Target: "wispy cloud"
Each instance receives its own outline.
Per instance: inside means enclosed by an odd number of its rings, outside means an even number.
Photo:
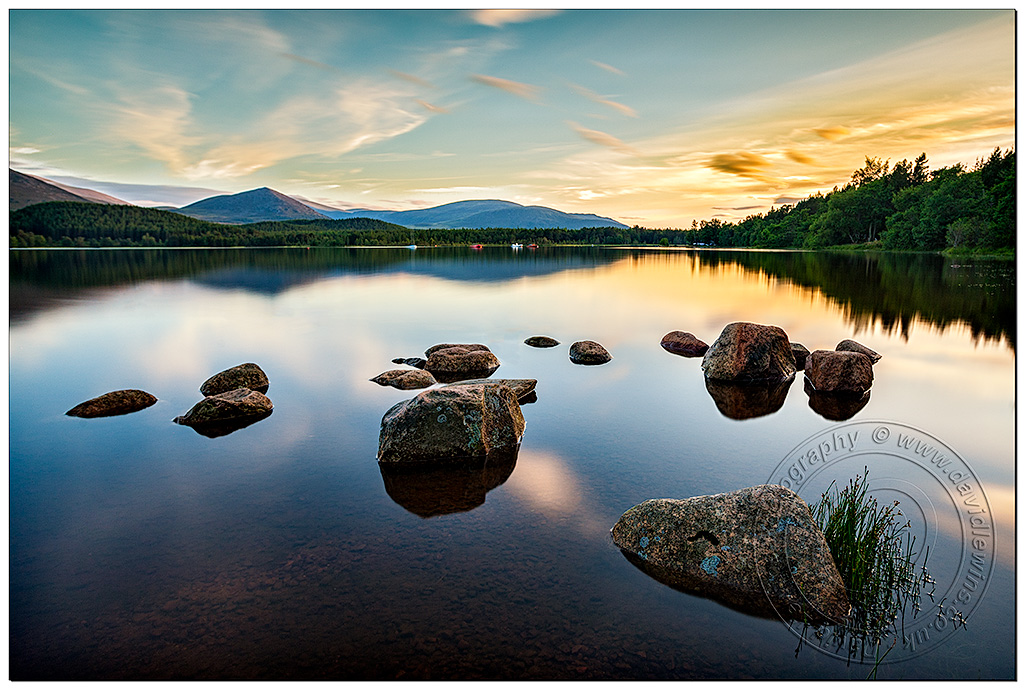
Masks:
[[[167,164],[173,172],[180,173],[189,168],[189,149],[202,143],[202,138],[191,133],[195,130],[191,115],[191,95],[181,88],[169,84],[145,89],[121,89],[119,101],[114,105],[114,115],[108,135],[111,140],[126,141],[140,148],[154,158]]]
[[[786,157],[795,162],[805,165],[815,165],[815,159],[799,151],[789,149],[784,152]]]
[[[440,114],[446,114],[450,112],[450,110],[446,108],[439,106],[433,104],[429,102],[422,99],[415,99],[415,102],[428,111]]]
[[[470,12],[471,20],[483,25],[498,28],[506,24],[527,22],[550,17],[559,14],[562,10],[548,9],[478,9]]]
[[[574,84],[570,84],[570,88],[578,94],[594,102],[611,108],[631,118],[638,118],[637,112],[629,106],[599,95],[592,91],[582,86]]]
[[[714,155],[706,166],[721,172],[763,181],[765,177],[762,172],[773,164],[768,159],[758,154],[749,152],[739,152],[737,153],[726,153]]]
[[[594,60],[589,60],[590,63],[597,67],[610,73],[622,76],[625,75],[625,72],[611,65],[601,62]]]
[[[539,95],[542,90],[538,87],[533,85],[497,77],[479,74],[473,74],[470,78],[477,82],[506,92],[521,98],[534,102],[539,102]]]
[[[402,80],[425,88],[432,89],[437,87],[429,81],[408,73],[396,70],[390,69],[387,71],[394,76]]]
[[[567,124],[582,137],[587,140],[602,146],[624,153],[633,155],[637,155],[637,151],[614,136],[604,132],[583,127],[577,123],[567,120]]]
[[[820,137],[829,141],[838,141],[850,136],[851,130],[847,127],[839,125],[834,126],[820,127],[813,128],[812,131]]]

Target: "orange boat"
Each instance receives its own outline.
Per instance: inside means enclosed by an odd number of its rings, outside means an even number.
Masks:
[[[471,248],[475,250],[480,250],[484,247],[480,244],[473,244]]]

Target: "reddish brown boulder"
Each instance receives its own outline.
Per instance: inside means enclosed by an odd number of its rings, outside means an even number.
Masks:
[[[660,344],[666,350],[672,353],[688,357],[694,357],[703,356],[709,348],[708,344],[695,337],[693,334],[682,331],[673,331],[666,334],[662,339]]]
[[[416,369],[396,369],[383,372],[370,380],[382,386],[388,386],[403,390],[417,389],[429,387],[437,382],[432,375],[427,371]]]
[[[796,366],[796,370],[804,370],[806,359],[810,352],[804,345],[797,343],[790,343]]]
[[[573,363],[585,365],[598,365],[606,363],[612,359],[611,354],[599,343],[592,341],[579,341],[572,344],[569,351],[569,358]]]
[[[129,389],[110,392],[79,404],[67,411],[65,415],[86,418],[93,418],[128,414],[149,407],[158,401],[156,397],[141,390]]]
[[[500,365],[498,358],[484,345],[474,345],[437,345],[427,350],[427,360],[424,368],[432,374],[439,382],[452,382],[469,378],[477,378],[486,377],[493,373]]]
[[[244,388],[266,394],[269,388],[269,381],[264,371],[256,363],[244,363],[216,374],[202,384],[199,391],[205,396],[211,396],[237,389]]]
[[[780,327],[743,322],[728,324],[705,354],[702,364],[705,376],[712,379],[742,383],[760,383],[781,381],[795,374],[796,366],[788,335]]]
[[[870,358],[872,365],[876,363],[882,358],[880,354],[862,344],[850,339],[846,339],[836,345],[835,351],[848,351],[862,353]]]
[[[816,350],[808,356],[805,368],[805,376],[816,392],[839,393],[861,395],[870,388],[873,382],[873,370],[870,358],[860,352]]]

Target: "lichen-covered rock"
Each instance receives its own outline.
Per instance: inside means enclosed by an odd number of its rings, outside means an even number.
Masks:
[[[791,343],[791,347],[795,362],[797,371],[804,370],[806,359],[810,352],[805,346],[799,343]]]
[[[694,357],[703,356],[709,348],[708,344],[702,341],[692,334],[684,331],[671,331],[663,337],[660,344],[666,350],[672,353],[687,357]]]
[[[205,396],[211,396],[238,389],[244,388],[266,394],[269,388],[269,381],[264,371],[256,363],[244,363],[216,374],[204,382],[200,388],[200,392]]]
[[[873,368],[870,358],[860,352],[816,350],[808,356],[805,368],[805,376],[816,392],[840,393],[860,395],[869,389],[873,382]]]
[[[740,383],[755,382],[778,382],[795,374],[796,366],[790,342],[785,332],[780,327],[743,322],[728,324],[705,354],[702,365],[705,375],[709,378]]]
[[[758,384],[754,383],[736,383],[705,378],[706,388],[723,416],[736,420],[744,420],[768,415],[777,412],[784,404],[789,389],[793,381],[792,377],[779,382]]]
[[[838,621],[849,613],[850,606],[845,589],[828,547],[805,502],[791,490],[778,485],[761,485],[728,493],[677,500],[665,499],[649,500],[626,511],[612,529],[612,539],[619,548],[632,555],[634,563],[663,583],[722,601],[731,606],[757,614],[812,621]]]
[[[835,351],[844,351],[857,352],[868,356],[872,364],[877,363],[882,357],[879,353],[851,339],[846,339],[836,344]]]
[[[860,395],[852,394],[841,394],[816,391],[809,381],[805,376],[804,381],[804,389],[808,397],[808,405],[816,413],[826,419],[833,421],[844,421],[851,418],[862,410],[868,403],[870,399],[870,390]]]
[[[270,399],[260,392],[244,388],[239,388],[215,395],[209,396],[195,405],[185,414],[175,418],[174,422],[182,425],[195,426],[212,425],[259,419],[269,415],[273,410],[273,405]]]
[[[84,418],[91,418],[121,415],[135,412],[153,405],[158,401],[156,397],[144,391],[135,389],[128,389],[109,392],[81,403],[66,412],[66,415]]]
[[[396,369],[383,372],[370,380],[382,386],[388,386],[403,390],[418,389],[429,387],[437,382],[431,373],[425,370],[413,369]]]
[[[410,512],[424,518],[469,511],[484,504],[487,492],[503,484],[510,476],[517,463],[514,455],[497,461],[484,460],[466,465],[428,464],[378,463],[386,492],[394,502]]]
[[[449,383],[448,386],[465,385],[490,384],[501,384],[508,385],[512,390],[521,404],[523,399],[528,397],[535,391],[537,383],[537,379],[495,379],[473,379]]]
[[[606,363],[612,359],[611,354],[599,343],[592,341],[579,341],[572,344],[569,351],[569,358],[573,363],[587,365],[597,365]]]
[[[428,356],[424,369],[433,374],[436,379],[442,382],[453,382],[470,378],[477,378],[489,376],[500,366],[500,361],[485,345],[438,345],[427,350]]]
[[[544,336],[533,336],[525,340],[524,343],[530,346],[540,348],[548,348],[558,346],[560,342],[550,337]]]
[[[516,452],[525,429],[525,421],[515,394],[509,385],[490,383],[469,385],[450,385],[421,392],[415,397],[395,405],[382,417],[377,458],[379,462],[464,462],[482,457],[508,455]]]

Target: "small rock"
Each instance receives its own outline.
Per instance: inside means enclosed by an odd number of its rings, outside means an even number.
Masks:
[[[603,346],[596,342],[592,341],[579,341],[572,344],[569,351],[569,358],[573,363],[585,365],[597,365],[606,363],[612,359],[611,355]]]
[[[804,370],[806,359],[810,352],[804,345],[797,343],[791,343],[791,347],[795,362],[797,371]]]
[[[632,563],[663,583],[722,601],[731,606],[757,614],[797,619],[838,621],[850,612],[846,591],[827,544],[806,503],[794,492],[779,485],[761,485],[728,493],[677,500],[667,499],[649,500],[626,511],[612,529],[612,539]]]
[[[486,345],[480,344],[437,344],[432,346],[425,351],[425,356],[429,358],[434,352],[445,349],[456,347],[471,351],[490,351]]]
[[[869,348],[851,339],[845,339],[836,345],[835,351],[846,351],[857,352],[868,356],[872,364],[876,363],[882,358],[880,354]]]
[[[413,357],[409,358],[394,358],[391,363],[408,365],[418,369],[424,369],[427,360],[419,357]]]
[[[185,414],[174,419],[174,422],[183,425],[196,426],[262,418],[269,415],[273,410],[273,404],[266,396],[259,392],[245,388],[241,388],[207,397],[195,405]]]
[[[156,397],[142,390],[126,389],[107,393],[79,404],[67,411],[65,415],[84,418],[93,418],[120,415],[135,412],[153,405],[158,401]]]
[[[672,353],[687,357],[695,357],[702,356],[707,352],[709,345],[695,337],[693,334],[682,331],[671,331],[663,337],[660,344],[666,350]]]
[[[749,382],[777,382],[794,375],[796,368],[793,352],[787,334],[780,327],[743,322],[726,325],[718,339],[713,343],[704,356],[702,367],[706,376],[713,379],[744,383]]]
[[[383,386],[388,386],[403,390],[418,389],[429,387],[437,382],[431,373],[423,370],[413,369],[414,370],[399,369],[384,372],[369,380]]]
[[[231,368],[216,374],[202,384],[199,391],[206,396],[211,396],[237,389],[244,388],[266,394],[269,388],[269,381],[263,370],[256,363],[246,363]]]
[[[428,356],[425,369],[431,372],[438,381],[445,382],[453,382],[470,378],[477,378],[489,376],[500,366],[500,362],[494,354],[484,345],[438,345],[427,350]]]
[[[560,342],[550,337],[544,336],[533,336],[525,340],[524,343],[530,346],[540,348],[548,348],[558,346]]]
[[[870,388],[873,382],[873,370],[870,358],[861,352],[816,350],[808,356],[805,367],[805,376],[817,392],[862,394]]]

